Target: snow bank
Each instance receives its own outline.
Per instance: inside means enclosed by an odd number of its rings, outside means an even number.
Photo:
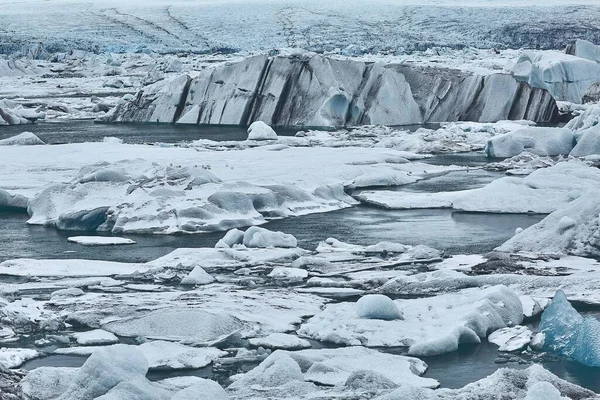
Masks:
[[[208,379],[202,379],[202,380],[187,388],[178,391],[170,400],[196,400],[206,398],[204,399],[219,400],[229,400],[229,397],[225,390],[217,383]]]
[[[536,127],[522,129],[503,135],[494,137],[488,141],[485,150],[489,157],[501,157],[503,158],[512,157],[526,151],[541,156],[547,156],[566,155],[570,153],[575,143],[573,132],[565,128],[543,128]]]
[[[36,350],[31,349],[13,348],[5,348],[0,348],[0,365],[2,365],[6,368],[17,368],[27,361],[39,357],[40,353]]]
[[[478,343],[492,331],[519,323],[523,320],[522,305],[517,295],[511,290],[503,286],[497,286],[483,290],[468,290],[455,294],[447,294],[430,298],[403,300],[393,301],[403,315],[403,320],[394,320],[390,321],[360,318],[356,315],[354,303],[328,304],[323,311],[310,319],[301,326],[300,333],[313,339],[345,345],[382,346],[408,346],[410,355],[425,356],[441,354],[454,351],[463,343]]]
[[[248,134],[248,140],[276,140],[278,137],[276,133],[270,126],[265,123],[261,121],[256,121],[251,124],[247,130]]]
[[[47,144],[40,139],[34,134],[30,132],[24,132],[20,134],[6,139],[0,140],[0,146],[26,145],[43,145]]]

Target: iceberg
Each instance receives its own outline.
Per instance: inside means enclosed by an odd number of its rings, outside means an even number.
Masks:
[[[544,335],[544,350],[560,354],[588,366],[600,367],[600,322],[593,317],[582,317],[571,305],[563,292],[559,290],[548,307],[542,314],[539,329]]]

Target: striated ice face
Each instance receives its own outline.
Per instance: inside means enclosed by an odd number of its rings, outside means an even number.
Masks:
[[[569,302],[563,292],[559,290],[556,294],[550,305],[542,314],[540,328],[545,335],[544,350],[550,351],[564,355],[581,363],[590,366],[600,366],[600,322],[592,317],[585,318],[576,311]]]

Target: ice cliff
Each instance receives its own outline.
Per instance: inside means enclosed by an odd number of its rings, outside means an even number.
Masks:
[[[386,64],[329,58],[319,55],[302,54],[283,57],[253,56],[240,61],[202,70],[197,76],[182,75],[170,81],[162,81],[146,87],[131,101],[120,105],[104,119],[108,122],[146,122],[250,125],[253,121],[263,121],[269,125],[342,126],[365,124],[401,125],[462,120],[488,122],[510,119],[516,120],[525,119],[537,122],[554,122],[557,117],[557,106],[549,91],[532,87],[506,74],[480,76],[457,70],[401,64]]]

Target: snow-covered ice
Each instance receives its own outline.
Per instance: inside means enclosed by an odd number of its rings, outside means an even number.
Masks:
[[[69,237],[68,241],[88,246],[116,245],[134,244],[136,243],[134,240],[126,238],[114,237],[90,236],[75,236],[73,237]]]

